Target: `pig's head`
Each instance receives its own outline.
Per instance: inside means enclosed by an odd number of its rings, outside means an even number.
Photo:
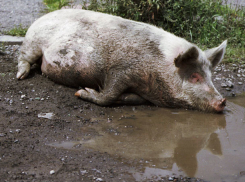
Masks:
[[[220,93],[217,91],[212,82],[211,75],[211,71],[220,63],[223,58],[226,49],[227,41],[225,41],[219,46],[205,51],[201,51],[198,47],[194,46],[189,48],[188,50],[181,54],[176,58],[174,62],[181,81],[179,91],[179,97],[181,100],[186,102],[189,107],[200,110],[211,112],[222,112],[226,104],[226,99],[222,97]]]

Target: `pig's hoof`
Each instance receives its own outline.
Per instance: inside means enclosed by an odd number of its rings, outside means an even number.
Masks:
[[[99,93],[93,89],[87,88],[79,90],[75,93],[75,96],[80,97],[83,99],[90,101],[92,101],[97,98]]]
[[[18,67],[18,71],[16,77],[18,79],[23,79],[27,77],[30,71],[30,64],[28,62],[22,61],[20,63],[19,61]]]
[[[18,71],[17,74],[16,78],[18,79],[22,79],[26,78],[29,73],[30,72],[23,71],[25,72]]]

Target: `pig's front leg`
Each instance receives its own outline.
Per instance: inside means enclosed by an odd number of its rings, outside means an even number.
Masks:
[[[76,96],[88,101],[89,101],[102,106],[106,106],[111,104],[114,103],[119,95],[117,92],[117,90],[113,90],[109,91],[108,90],[104,90],[100,92],[97,91],[93,89],[89,88],[84,88],[86,89],[81,89],[76,92],[75,95]]]
[[[75,94],[75,96],[81,97],[83,99],[94,103],[99,105],[104,106],[110,105],[116,102],[119,96],[126,90],[128,86],[127,86],[126,82],[124,82],[119,81],[117,80],[121,80],[117,78],[123,78],[117,75],[114,75],[114,77],[107,78],[105,82],[104,88],[99,92],[93,89],[89,88],[82,89],[77,91]],[[125,79],[121,79],[123,80],[125,81]]]
[[[107,102],[105,98],[103,98],[103,94],[99,92],[96,91],[96,90],[89,88],[84,88],[86,89],[81,89],[76,92],[75,95],[76,96],[88,101],[95,103],[99,105],[107,105],[109,104],[108,101]]]
[[[145,104],[149,104],[149,102],[141,97],[135,94],[131,93],[124,93],[120,95],[116,94],[113,93],[113,89],[112,91],[111,89],[109,93],[105,93],[105,91],[101,92],[97,92],[96,90],[90,88],[86,88],[80,90],[75,93],[76,96],[80,97],[85,100],[95,103],[99,105],[104,106],[112,104],[119,104],[134,105]],[[117,93],[116,89],[114,92],[116,93]]]
[[[125,93],[125,92],[130,86],[129,84],[131,83],[129,79],[130,78],[126,76],[126,74],[119,73],[117,74],[110,74],[110,77],[107,77],[105,84],[103,89],[99,91],[99,92],[93,89],[89,88],[82,89],[77,91],[75,94],[76,96],[80,97],[85,100],[89,101],[102,106],[105,106],[113,104],[132,104],[130,105],[139,104],[143,104],[147,103],[147,101],[138,95],[137,95],[133,93]]]

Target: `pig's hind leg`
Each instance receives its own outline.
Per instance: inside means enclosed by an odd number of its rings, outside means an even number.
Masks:
[[[20,54],[18,58],[18,69],[17,76],[16,74],[17,79],[23,79],[27,77],[30,71],[31,65],[35,63],[42,55],[42,51],[35,46],[30,45],[26,42],[24,42],[22,46]]]

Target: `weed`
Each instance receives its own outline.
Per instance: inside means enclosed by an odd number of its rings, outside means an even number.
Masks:
[[[4,43],[1,43],[0,46],[0,55],[4,55],[5,53],[5,48]]]
[[[23,28],[22,25],[18,25],[20,26],[17,26],[14,28],[8,31],[7,31],[3,33],[7,35],[18,36],[25,36],[26,32],[27,32],[28,28]]]
[[[66,6],[71,2],[68,0],[43,0],[44,3],[47,7],[49,12],[54,11],[60,9],[65,6]]]
[[[234,48],[235,47],[228,47],[226,50],[226,54],[223,62],[226,63],[232,63],[239,62],[243,64],[245,63],[245,50],[242,46],[242,48],[238,47]]]

